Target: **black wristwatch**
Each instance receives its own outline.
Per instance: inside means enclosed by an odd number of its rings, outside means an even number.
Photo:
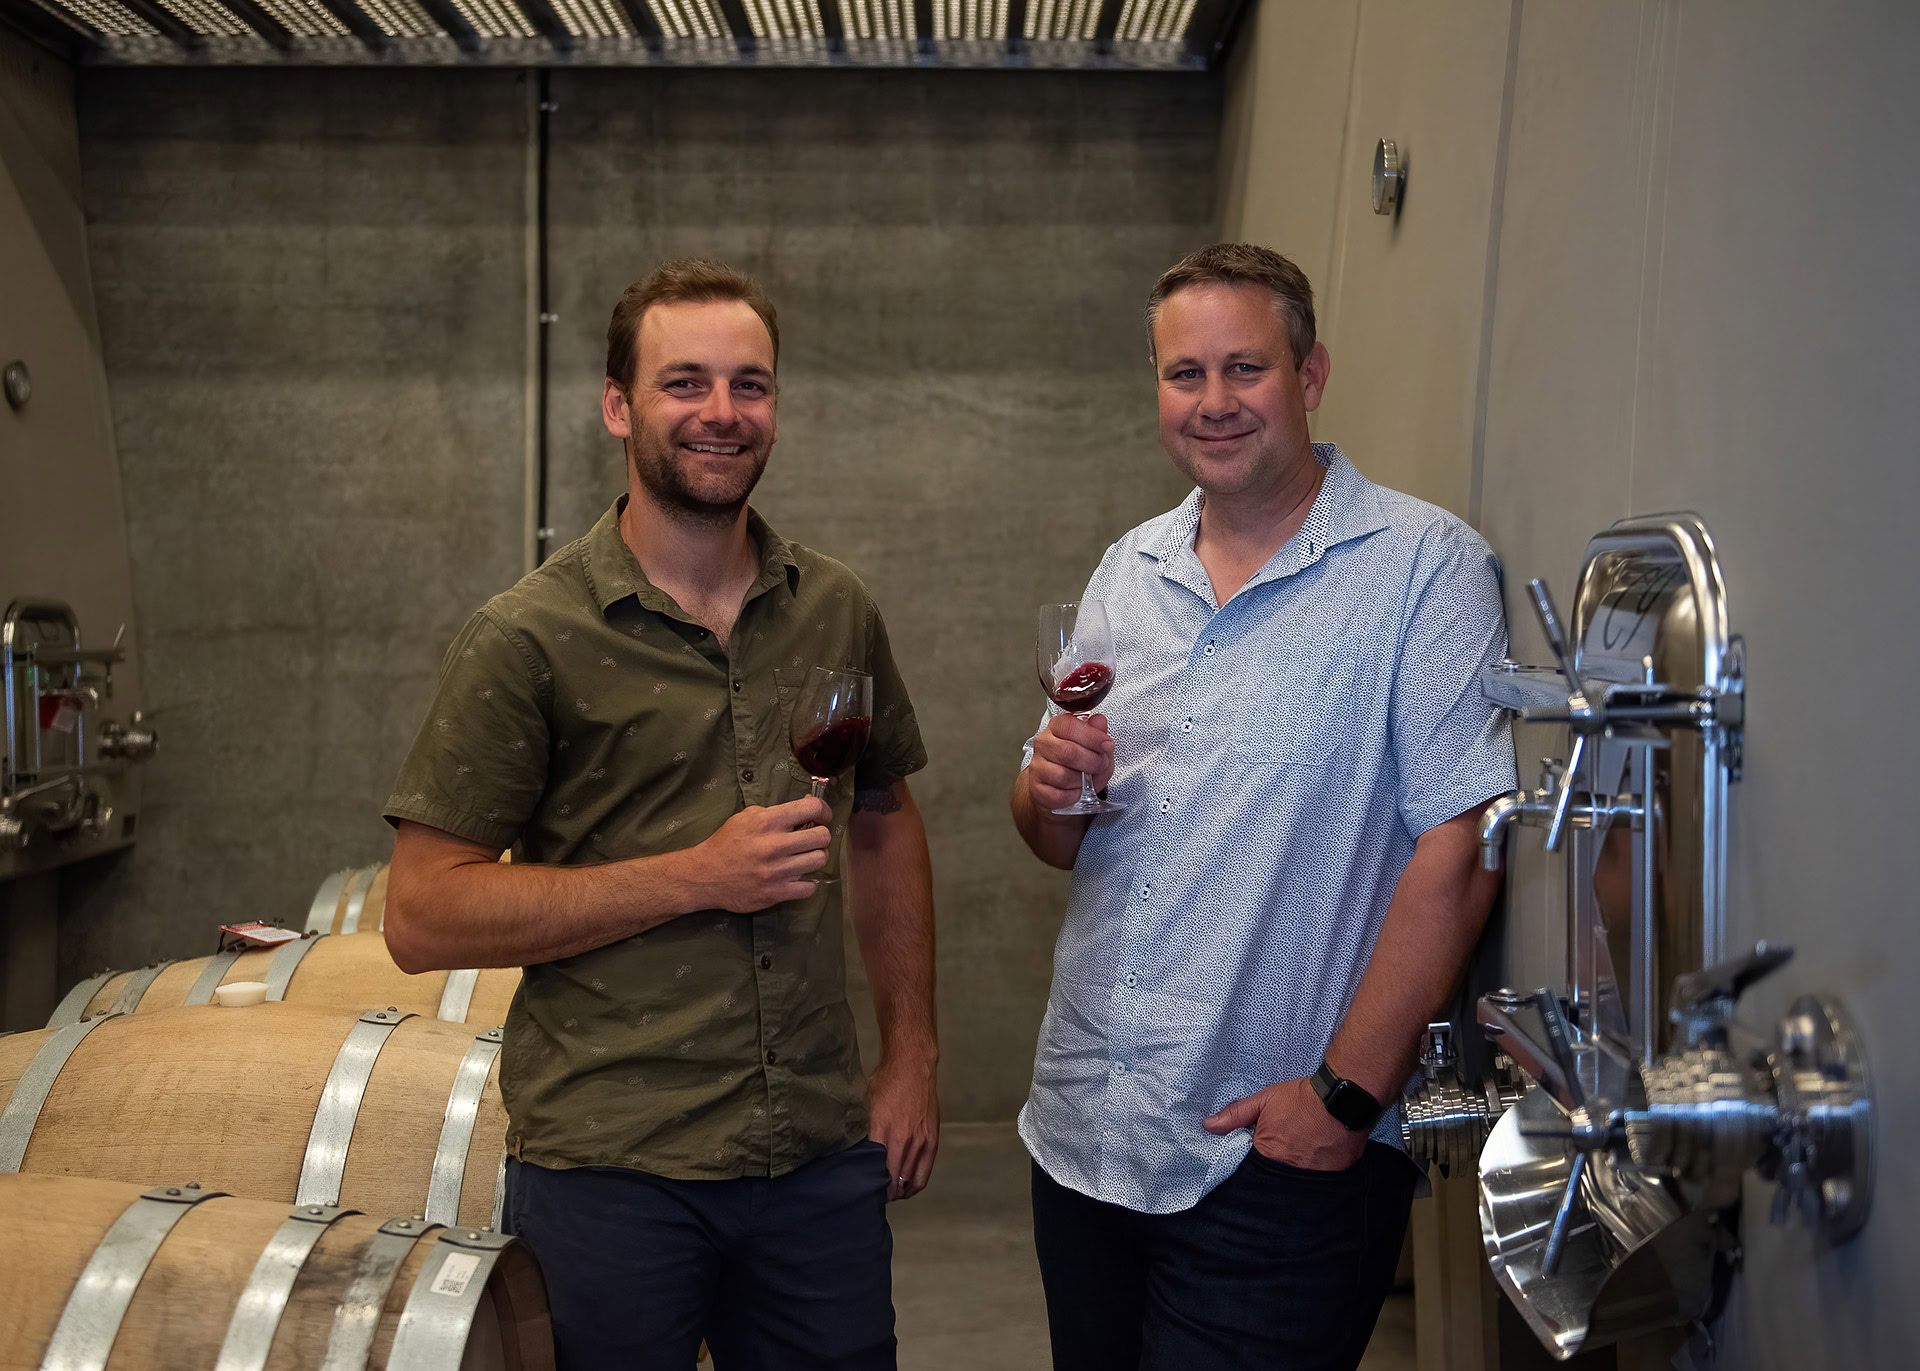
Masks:
[[[1324,1060],[1310,1078],[1313,1087],[1330,1115],[1350,1131],[1370,1133],[1385,1110],[1385,1106],[1378,1101],[1363,1087],[1334,1073]]]

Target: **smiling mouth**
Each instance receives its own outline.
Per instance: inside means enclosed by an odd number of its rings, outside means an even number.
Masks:
[[[725,444],[692,442],[683,444],[688,450],[701,453],[727,456],[738,455],[746,449],[744,444]]]
[[[1196,434],[1192,436],[1197,440],[1206,443],[1229,443],[1250,436],[1252,431],[1223,435]]]

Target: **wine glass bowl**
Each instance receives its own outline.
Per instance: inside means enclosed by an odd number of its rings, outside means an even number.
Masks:
[[[796,759],[812,781],[810,794],[821,799],[836,776],[855,766],[871,735],[873,677],[861,671],[813,666],[798,687],[790,718],[789,741]],[[827,868],[812,877],[819,885],[835,883],[831,857]]]
[[[1102,704],[1114,684],[1117,660],[1111,628],[1102,602],[1092,600],[1041,606],[1036,641],[1036,667],[1042,689],[1056,707],[1082,718]],[[1123,811],[1124,806],[1104,799],[1093,791],[1089,777],[1082,773],[1080,798],[1068,807],[1051,812],[1062,815],[1090,815]]]

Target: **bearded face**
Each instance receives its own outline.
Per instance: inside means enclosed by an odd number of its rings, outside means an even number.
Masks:
[[[772,344],[767,328],[747,303],[728,300],[662,303],[649,308],[639,323],[634,382],[623,390],[609,379],[604,403],[609,430],[622,437],[638,489],[670,517],[724,525],[738,518],[767,464],[776,437]]]

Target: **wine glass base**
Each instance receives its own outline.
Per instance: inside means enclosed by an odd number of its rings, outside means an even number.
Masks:
[[[1090,801],[1082,800],[1064,808],[1050,810],[1052,814],[1060,816],[1092,815],[1124,812],[1124,805],[1096,798]]]
[[[837,876],[825,875],[827,876],[816,875],[807,877],[815,886],[829,886],[838,884],[839,880]]]

